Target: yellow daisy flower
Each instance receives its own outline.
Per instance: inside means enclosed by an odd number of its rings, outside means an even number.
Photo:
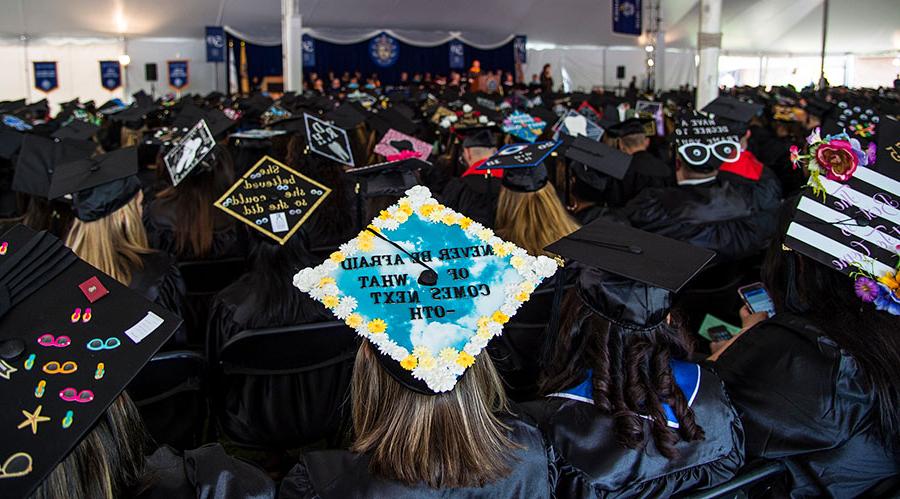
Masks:
[[[339,297],[332,295],[328,295],[323,298],[322,302],[327,308],[331,309],[337,307],[339,303]]]
[[[373,334],[378,334],[383,333],[386,329],[386,322],[381,319],[374,319],[369,322],[368,325],[369,332]]]
[[[458,222],[459,226],[464,230],[468,228],[473,222],[473,220],[467,217],[463,217],[458,220]]]
[[[461,351],[456,359],[456,363],[462,367],[467,368],[474,364],[475,358],[471,355],[465,351]]]
[[[330,254],[329,258],[330,260],[335,263],[339,263],[343,262],[346,258],[344,254],[339,251],[336,251]]]
[[[336,282],[334,278],[329,276],[328,276],[321,278],[319,282],[318,283],[318,287],[322,287],[329,284],[335,284],[335,281]]]
[[[492,320],[497,323],[501,324],[505,324],[509,321],[509,317],[507,315],[502,312],[498,310],[499,311],[495,311],[492,315]]]
[[[457,221],[457,217],[454,214],[450,213],[445,213],[441,221],[445,224],[448,225],[455,225]]]
[[[435,204],[427,204],[423,205],[419,208],[419,212],[423,217],[427,217],[432,214],[436,210],[437,210],[439,205]]]
[[[530,294],[524,291],[521,291],[514,296],[517,301],[524,302],[528,300],[530,296]]]
[[[357,313],[352,313],[346,318],[345,322],[348,326],[355,329],[362,325],[363,321],[363,317]]]
[[[418,361],[415,356],[409,355],[403,359],[400,363],[401,367],[407,370],[412,370],[416,368],[418,364]]]
[[[366,252],[371,251],[374,247],[374,242],[370,239],[359,239],[357,243],[357,248],[361,251]]]
[[[519,270],[525,263],[525,259],[519,256],[514,256],[510,259],[510,263],[515,269]]]

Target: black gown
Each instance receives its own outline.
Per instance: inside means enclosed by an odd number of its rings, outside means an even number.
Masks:
[[[147,299],[158,304],[182,318],[185,314],[185,296],[186,290],[184,281],[176,265],[173,257],[164,252],[155,252],[141,255],[143,268],[134,270],[129,288],[139,293]],[[170,345],[183,345],[187,340],[183,324],[170,341]]]
[[[623,179],[611,182],[606,194],[606,206],[617,208],[625,205],[644,190],[650,188],[676,186],[674,171],[668,166],[648,151],[639,151],[632,155],[631,164]]]
[[[872,390],[868,388],[856,360],[823,333],[798,316],[781,313],[776,317],[761,323],[741,336],[724,351],[714,365],[742,419],[746,435],[746,451],[748,458],[782,459],[789,470],[793,497],[852,497],[861,495],[884,479],[900,474],[900,451],[891,448],[890,439],[881,437],[876,433],[877,407]]]
[[[622,208],[613,212],[614,217],[624,218],[634,227],[716,251],[718,262],[736,260],[757,254],[765,248],[766,236],[753,216],[752,207],[742,192],[731,183],[716,178],[702,184],[646,189]]]
[[[776,235],[778,228],[778,216],[782,199],[781,183],[772,169],[764,166],[760,178],[756,181],[728,172],[719,172],[718,177],[722,180],[729,182],[744,194],[750,205],[755,223],[765,240],[769,240]]]
[[[178,456],[170,447],[161,447],[146,459],[142,484],[134,497],[141,499],[274,499],[276,490],[273,482],[263,471],[250,464],[229,456],[219,444],[210,444],[194,450],[185,451],[183,456]]]
[[[643,449],[629,449],[616,442],[613,418],[597,411],[590,397],[589,383],[522,405],[524,412],[536,420],[560,457],[557,497],[662,497],[719,484],[733,477],[743,463],[743,431],[735,409],[729,401],[721,381],[712,373],[694,364],[680,362],[688,376],[679,376],[679,369],[674,369],[676,381],[685,393],[694,412],[697,424],[705,430],[706,439],[694,442],[679,441],[676,447],[680,455],[670,460],[658,453],[652,441],[649,421],[644,425],[645,441]],[[670,420],[670,427],[678,423]]]
[[[470,175],[451,179],[439,197],[442,203],[458,212],[487,227],[493,227],[495,221],[497,202],[501,185],[501,179],[493,177],[486,178],[482,175]]]
[[[369,457],[343,450],[318,451],[301,454],[300,461],[283,480],[279,490],[279,499],[319,498],[323,499],[361,497],[402,499],[447,497],[462,498],[512,498],[531,499],[548,498],[552,496],[556,473],[554,451],[546,446],[541,431],[525,421],[506,416],[502,421],[511,428],[510,438],[524,449],[513,451],[510,476],[479,488],[431,489],[424,485],[410,486],[397,482],[375,478],[368,471]]]
[[[178,261],[207,260],[213,260],[246,256],[247,240],[242,227],[238,227],[233,219],[223,212],[217,209],[213,210],[214,228],[213,244],[208,254],[199,259],[190,248],[178,253],[176,246],[175,232],[176,228],[176,220],[186,214],[178,213],[171,198],[157,198],[150,203],[145,210],[143,220],[151,247],[174,255]]]

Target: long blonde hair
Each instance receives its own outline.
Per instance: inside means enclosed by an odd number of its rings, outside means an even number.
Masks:
[[[534,192],[516,192],[504,187],[500,188],[495,221],[495,231],[500,237],[521,247],[533,255],[542,255],[553,256],[542,249],[546,246],[577,230],[580,226],[566,211],[552,184],[548,182],[545,186]]]
[[[433,488],[454,488],[483,486],[510,474],[511,450],[521,448],[508,437],[509,428],[498,419],[496,412],[508,410],[502,384],[487,354],[482,352],[453,390],[435,395],[420,394],[402,386],[381,367],[371,345],[364,340],[357,354],[351,385],[353,427],[356,438],[350,450],[370,454],[370,470],[375,476],[412,485],[423,483]]]
[[[141,213],[142,194],[138,192],[128,203],[114,212],[95,221],[87,222],[75,219],[67,235],[66,244],[80,258],[127,286],[131,281],[133,271],[143,267],[141,255],[151,253],[145,229],[142,222]]]

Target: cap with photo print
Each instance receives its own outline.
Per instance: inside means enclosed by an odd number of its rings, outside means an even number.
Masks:
[[[355,238],[344,244],[319,266],[303,269],[294,276],[294,285],[322,303],[362,337],[373,344],[381,368],[406,388],[420,394],[433,395],[453,390],[459,378],[476,362],[491,338],[498,336],[542,281],[555,273],[558,267],[555,261],[545,256],[532,257],[524,250],[495,236],[492,230],[440,204],[423,185],[406,190],[405,196],[382,212]]]
[[[157,350],[169,339],[181,322],[178,317],[80,260],[60,241],[46,232],[36,232],[19,224],[2,235],[8,250],[0,259],[0,283],[10,294],[9,307],[0,311],[0,349],[4,352],[0,364],[6,410],[0,413],[0,461],[3,465],[0,492],[1,497],[29,497],[46,478],[93,429],[96,423]],[[72,310],[80,311],[76,321]]]
[[[268,156],[264,156],[252,167],[227,191],[214,204],[218,208],[283,245],[309,218],[331,192],[330,188],[304,175]]]
[[[75,119],[70,121],[67,125],[61,127],[51,135],[52,138],[61,139],[65,138],[81,140],[89,140],[100,130],[99,126],[81,120]]]
[[[629,330],[652,330],[666,319],[674,295],[715,257],[715,252],[686,243],[605,220],[599,219],[547,246],[546,250],[581,265],[575,290],[581,299],[591,310],[615,324]]]
[[[392,196],[402,195],[405,191],[419,184],[419,178],[415,173],[420,170],[431,167],[431,163],[417,158],[408,158],[397,161],[379,163],[363,167],[347,169],[346,173],[360,180],[359,192],[363,197]]]
[[[213,151],[216,147],[216,142],[205,120],[201,119],[186,133],[177,140],[163,158],[164,162],[174,186],[176,186],[201,165],[211,165],[215,158]]]
[[[572,137],[584,136],[596,141],[600,141],[605,131],[600,125],[598,125],[583,115],[573,110],[567,110],[565,113],[554,126],[555,134],[554,139],[558,140],[561,135]]]
[[[55,140],[29,134],[23,137],[11,187],[14,191],[37,196],[43,198],[48,198],[51,182],[51,178],[58,166],[92,156],[96,150],[97,144],[93,142],[70,139]]]
[[[574,162],[569,166],[573,174],[581,181],[601,191],[608,183],[608,178],[623,179],[631,166],[632,156],[599,142],[594,141],[585,137],[576,137],[566,150],[565,156]]]
[[[797,202],[792,222],[788,227],[783,242],[786,247],[805,255],[852,278],[856,294],[863,302],[874,304],[876,310],[900,316],[900,217],[896,208],[900,203],[900,157],[893,149],[900,140],[900,129],[893,120],[885,119],[883,123],[895,126],[885,126],[876,151],[873,142],[865,149],[858,140],[845,133],[822,136],[817,128],[807,139],[808,151],[802,152],[796,147],[791,152],[795,167],[803,167],[808,175],[808,185]]]
[[[681,114],[675,121],[675,130],[674,143],[676,151],[684,166],[694,171],[702,173],[710,173],[719,169],[723,163],[732,163],[738,160],[741,152],[739,138],[733,129],[714,118],[695,112]]]
[[[428,143],[394,129],[390,129],[382,138],[373,150],[390,161],[394,161],[410,157],[416,157],[425,160],[430,156],[433,146]]]
[[[137,146],[112,151],[108,153],[60,165],[52,175],[50,189],[48,195],[49,199],[55,199],[67,194],[71,194],[74,215],[81,221],[90,222],[107,216],[128,203],[141,189],[141,183],[137,176],[138,172],[138,159]]]

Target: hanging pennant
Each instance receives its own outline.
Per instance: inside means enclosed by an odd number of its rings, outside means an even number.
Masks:
[[[449,69],[465,69],[464,48],[464,44],[458,40],[453,40],[449,42]]]
[[[118,61],[99,61],[100,67],[100,74],[101,84],[107,91],[113,91],[117,89],[121,86],[122,82],[121,66]]]
[[[224,29],[220,26],[206,26],[206,61],[216,63],[221,62],[225,62],[225,53],[226,39]]]
[[[55,61],[49,62],[41,62],[35,61],[33,62],[34,78],[34,87],[39,90],[48,93],[59,87],[57,63]]]
[[[313,67],[316,65],[315,48],[315,40],[308,35],[302,35],[302,63],[303,67]]]
[[[176,90],[180,90],[188,86],[189,80],[189,64],[187,60],[175,60],[173,61],[168,61],[169,85]]]
[[[640,35],[642,31],[642,9],[641,0],[614,0],[611,2],[612,8],[613,33],[632,35]]]

